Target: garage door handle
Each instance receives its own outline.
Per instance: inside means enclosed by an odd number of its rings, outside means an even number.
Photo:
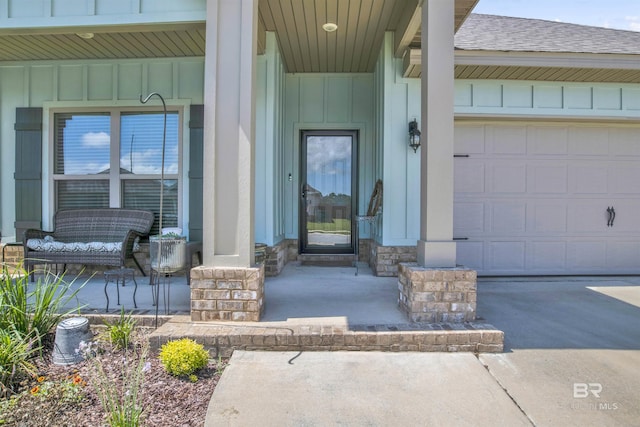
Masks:
[[[611,227],[613,227],[616,216],[615,208],[611,207],[612,216],[611,221]]]
[[[607,226],[609,227],[613,227],[616,215],[614,207],[608,207],[607,210],[608,215],[608,219]]]

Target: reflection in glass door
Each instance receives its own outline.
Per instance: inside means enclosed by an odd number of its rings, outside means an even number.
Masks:
[[[302,131],[301,144],[300,241],[300,253],[354,253],[354,240],[357,179],[357,131]]]

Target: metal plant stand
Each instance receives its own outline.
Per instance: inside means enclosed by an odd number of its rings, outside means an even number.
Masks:
[[[134,308],[137,308],[136,298],[137,287],[137,283],[135,279],[135,274],[134,269],[130,268],[121,268],[117,269],[108,270],[104,272],[105,281],[105,285],[104,290],[107,302],[106,309],[105,311],[108,312],[109,304],[109,298],[107,290],[108,284],[111,282],[115,283],[117,294],[117,304],[120,305],[120,296],[119,287],[120,283],[124,288],[127,278],[130,278],[134,283],[134,291],[133,296]]]
[[[356,270],[355,274],[357,277],[359,270],[358,264],[359,258],[359,231],[361,222],[365,223],[369,225],[370,238],[373,237],[371,232],[373,227],[371,226],[376,222],[377,215],[371,216],[364,215],[360,216],[356,216],[356,228],[355,251],[355,258],[354,262]]]

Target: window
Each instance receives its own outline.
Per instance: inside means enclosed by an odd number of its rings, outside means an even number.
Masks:
[[[163,146],[162,146],[164,114],[160,112],[116,110],[90,112],[54,112],[54,186],[56,210],[62,209],[96,207],[121,207],[150,210],[156,214],[156,222],[151,232],[157,234],[160,205],[160,190]],[[179,134],[181,116],[178,111],[168,111],[167,116],[166,138],[164,156],[163,227],[177,227],[179,223]]]

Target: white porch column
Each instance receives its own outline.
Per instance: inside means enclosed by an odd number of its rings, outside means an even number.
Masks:
[[[204,100],[203,205],[203,261],[205,266],[249,268],[254,261],[254,190],[253,186],[255,130],[255,71],[256,67],[258,0],[207,0],[206,45]]]
[[[417,245],[417,263],[423,267],[447,268],[456,266],[456,246],[453,240],[453,144],[454,118],[454,0],[424,0],[422,7],[422,25],[421,128],[422,133],[421,158],[420,213],[420,239]]]

